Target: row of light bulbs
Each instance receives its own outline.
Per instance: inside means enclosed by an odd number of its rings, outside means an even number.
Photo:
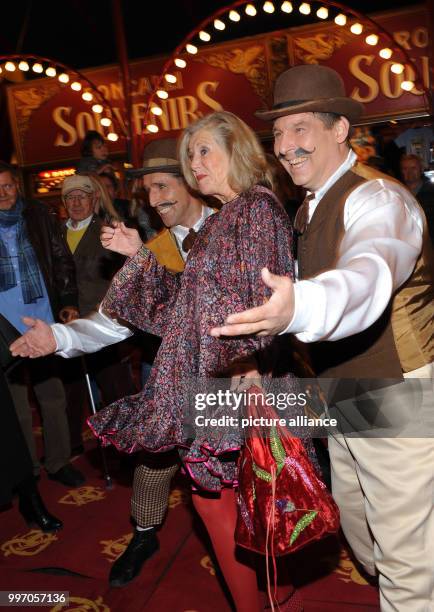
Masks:
[[[57,77],[58,81],[63,84],[68,84],[74,92],[79,92],[83,89],[82,82],[75,80],[71,80],[70,76],[65,72],[58,73],[54,66],[49,66],[45,68],[40,62],[35,62],[31,65],[25,60],[21,60],[17,63],[9,60],[3,65],[6,72],[15,72],[17,69],[23,72],[27,72],[31,70],[37,74],[44,74],[51,78]],[[103,114],[104,108],[99,102],[94,102],[95,96],[91,91],[85,90],[81,95],[82,99],[88,103],[93,102],[92,111],[97,114]],[[108,128],[112,125],[112,120],[106,116],[100,119],[101,125]],[[111,141],[117,141],[119,137],[116,132],[110,131],[105,138]],[[0,74],[3,70],[0,65]]]
[[[358,22],[351,23],[350,30],[353,35],[361,35],[364,30],[364,25]],[[371,46],[376,46],[379,42],[379,35],[372,33],[365,36],[365,43]],[[387,46],[379,50],[378,55],[385,60],[389,60],[393,54],[393,50]],[[257,9],[253,4],[249,3],[244,7],[244,11],[247,16],[252,17],[257,16]],[[339,26],[345,26],[348,21],[347,15],[340,13],[334,17],[334,22]],[[320,19],[324,20],[329,17],[329,11],[327,7],[321,6],[316,12],[316,16]],[[307,2],[303,2],[299,5],[298,9],[301,14],[308,15],[311,13],[311,5]],[[401,74],[405,71],[405,66],[399,62],[391,64],[391,71],[396,74]],[[285,0],[280,7],[282,12],[289,14],[294,10],[293,4],[289,1]],[[267,0],[262,7],[263,11],[270,14],[275,13],[275,7],[273,2]],[[228,18],[233,22],[238,22],[242,19],[240,13],[233,9],[228,12]],[[202,42],[208,42],[212,39],[210,33],[204,30],[200,30],[197,35]],[[221,19],[217,18],[213,20],[213,25],[216,30],[222,31],[226,28],[226,24]],[[185,51],[191,55],[195,55],[199,52],[197,46],[189,42],[185,47]],[[176,75],[169,73],[164,73],[164,79],[169,84],[174,84],[178,81]],[[187,62],[182,58],[178,57],[174,59],[174,65],[182,70],[187,66]],[[409,80],[404,80],[401,84],[401,88],[406,91],[411,91],[414,87],[414,83]],[[153,104],[150,109],[151,113],[157,116],[162,115],[163,111],[157,104]],[[169,95],[165,89],[160,88],[156,91],[156,95],[163,100],[167,99]],[[146,127],[147,131],[154,133],[159,132],[159,127],[150,122]]]

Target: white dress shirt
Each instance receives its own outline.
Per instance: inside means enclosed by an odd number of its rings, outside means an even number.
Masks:
[[[412,272],[422,247],[423,219],[417,202],[407,189],[394,181],[385,179],[373,179],[364,183],[352,191],[345,204],[343,213],[345,233],[339,249],[339,256],[335,269],[322,273],[310,280],[302,280],[295,283],[295,311],[292,321],[283,333],[294,333],[302,342],[315,342],[321,340],[338,340],[367,329],[379,318],[386,308],[394,291],[406,281]],[[351,150],[346,160],[315,195],[309,204],[309,223],[320,200],[335,182],[356,163],[356,155]]]
[[[66,227],[70,230],[75,231],[79,231],[88,227],[94,215],[93,216],[93,212],[90,216],[80,221],[73,221],[70,217],[66,222]]]

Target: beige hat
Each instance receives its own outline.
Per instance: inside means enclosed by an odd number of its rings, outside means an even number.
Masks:
[[[145,148],[143,155],[143,167],[136,169],[131,169],[127,171],[128,176],[133,177],[142,176],[146,174],[155,173],[159,172],[181,174],[181,168],[178,160],[177,147],[177,139],[173,138],[165,138],[151,141]]]
[[[63,182],[62,189],[62,196],[65,197],[66,195],[74,190],[78,189],[90,194],[95,192],[95,187],[92,180],[89,176],[83,176],[78,174],[74,174],[65,178]]]
[[[276,81],[274,92],[274,104],[271,110],[265,111],[257,111],[254,115],[265,120],[273,120],[279,117],[306,112],[329,112],[347,117],[351,125],[355,123],[365,110],[362,104],[346,96],[343,80],[336,71],[328,67],[320,65],[298,65],[283,72]]]

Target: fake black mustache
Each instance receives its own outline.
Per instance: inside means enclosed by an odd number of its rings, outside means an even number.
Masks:
[[[309,151],[301,147],[300,147],[293,153],[296,158],[304,156],[310,155],[315,152],[316,148],[315,146],[313,150]],[[283,160],[288,161],[289,161],[285,154],[279,152],[278,157],[279,161]]]
[[[164,201],[166,202],[159,203],[156,208],[158,209],[164,207],[168,206],[172,206],[176,204],[178,202],[176,201]]]

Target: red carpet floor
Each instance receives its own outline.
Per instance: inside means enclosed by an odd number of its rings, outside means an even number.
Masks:
[[[52,611],[68,610],[100,612],[230,612],[231,608],[222,585],[212,563],[206,537],[191,512],[188,486],[180,475],[173,484],[168,515],[160,534],[160,551],[149,560],[139,578],[123,589],[110,589],[107,579],[111,564],[124,549],[131,533],[129,514],[132,468],[120,465],[119,454],[108,452],[109,465],[114,485],[113,489],[107,490],[101,476],[99,455],[94,440],[88,435],[85,454],[75,459],[74,464],[86,474],[87,483],[78,489],[69,490],[60,484],[48,480],[44,473],[41,478],[40,489],[49,511],[64,521],[64,529],[56,534],[46,534],[26,526],[14,503],[13,507],[0,513],[0,591],[27,590],[68,591],[70,595],[69,605],[51,606]],[[379,610],[377,591],[364,580],[355,567],[346,550],[333,538],[292,558],[293,574],[303,596],[306,612],[373,612]],[[14,609],[35,610],[29,606]]]

